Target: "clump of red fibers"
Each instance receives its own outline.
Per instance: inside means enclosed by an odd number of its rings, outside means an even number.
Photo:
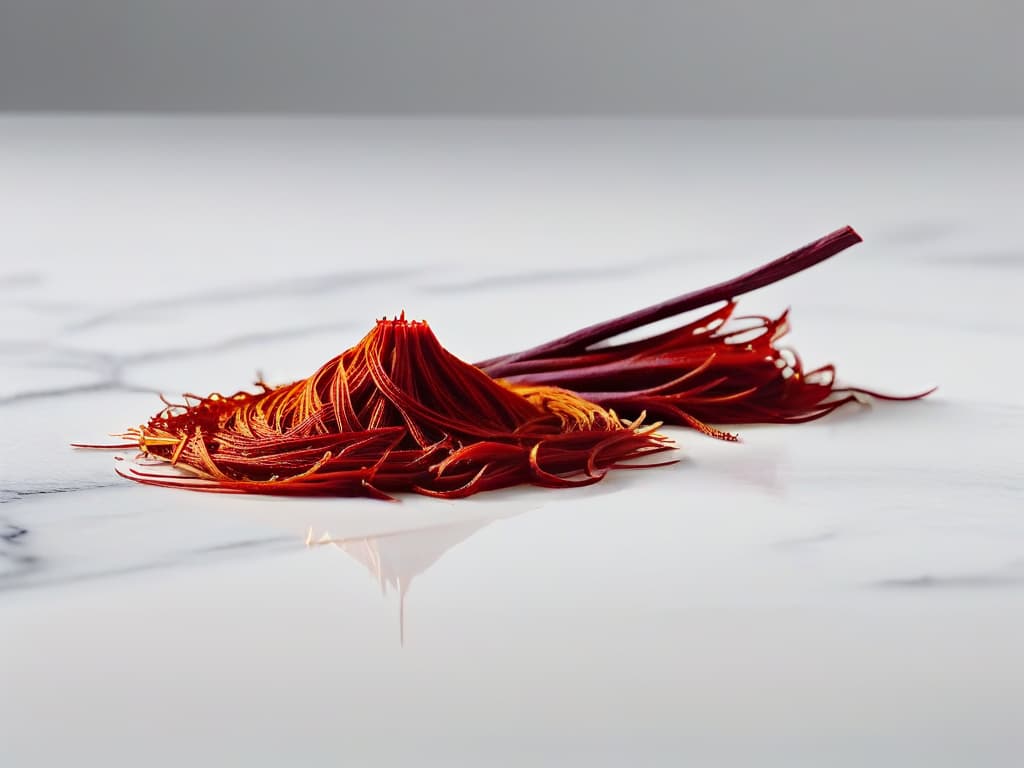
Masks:
[[[590,401],[629,416],[643,411],[670,424],[689,426],[720,439],[738,439],[707,424],[796,423],[818,419],[845,404],[859,400],[861,395],[890,400],[909,400],[925,396],[929,392],[897,398],[860,388],[837,386],[832,364],[806,371],[795,351],[776,344],[788,331],[788,311],[775,318],[756,316],[734,318],[735,297],[800,272],[862,241],[853,229],[847,226],[744,275],[575,332],[529,350],[477,363],[484,372],[509,382],[566,387]],[[724,303],[703,317],[663,333],[634,342],[609,344],[611,338],[686,312],[720,302]]]
[[[122,434],[144,453],[189,472],[186,477],[134,468],[122,475],[146,484],[212,491],[307,495],[367,495],[388,498],[391,492],[406,491],[451,498],[518,484],[563,487],[591,484],[622,463],[671,449],[671,443],[641,421],[623,422],[616,415],[565,390],[549,387],[504,385],[444,350],[426,323],[382,318],[359,344],[325,364],[309,378],[282,387],[227,397],[216,394],[182,405],[170,405],[143,426]]]
[[[731,441],[737,437],[707,424],[794,423],[817,419],[862,396],[903,399],[883,395],[863,389],[837,386],[831,364],[806,372],[795,352],[777,344],[788,329],[787,316],[734,318],[735,297],[802,271],[861,241],[857,233],[847,226],[740,277],[563,336],[534,348],[469,365],[444,350],[425,322],[382,319],[359,344],[328,362],[309,378],[273,389],[260,382],[261,392],[186,397],[184,405],[169,405],[144,425],[121,434],[125,445],[80,447],[138,448],[145,455],[185,471],[179,475],[134,468],[120,474],[146,484],[211,491],[309,495],[368,495],[386,498],[399,490],[452,498],[518,484],[563,487],[596,483],[607,471],[672,448],[671,441],[656,432],[661,422],[643,426],[647,415]],[[613,343],[615,337],[692,310],[721,303],[699,319],[641,340]]]

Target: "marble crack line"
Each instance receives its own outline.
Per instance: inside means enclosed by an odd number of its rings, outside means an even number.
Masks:
[[[119,376],[121,366],[118,356],[108,353],[53,344],[49,342],[31,341],[33,342],[10,342],[0,343],[0,352],[8,353],[16,359],[21,358],[27,367],[38,368],[82,370],[96,373],[107,379]]]
[[[20,392],[0,397],[0,406],[32,400],[100,392],[115,391],[160,394],[161,390],[155,387],[129,384],[123,381],[132,366],[147,363],[210,355],[238,348],[261,345],[276,340],[295,338],[350,329],[354,326],[349,323],[323,323],[272,331],[249,333],[196,346],[156,350],[118,355],[47,345],[32,345],[60,355],[78,359],[75,363],[63,362],[63,366],[93,371],[102,376],[101,380],[84,384]]]
[[[122,482],[97,482],[68,486],[59,486],[26,489],[10,488],[0,488],[0,505],[9,505],[35,497],[39,496],[82,492],[107,488],[124,487]]]
[[[36,568],[24,568],[16,572],[0,575],[0,593],[20,590],[35,589],[95,581],[135,574],[165,570],[185,566],[215,562],[224,557],[237,556],[241,554],[256,551],[278,554],[296,551],[302,546],[295,536],[278,536],[229,542],[190,550],[177,554],[170,554],[155,560],[111,569],[74,573],[42,579],[30,579],[25,576]]]
[[[148,393],[158,396],[160,391],[154,388],[124,384],[117,381],[100,381],[87,384],[22,392],[0,398],[0,407],[18,404],[28,401],[64,397],[102,392]]]
[[[988,250],[947,253],[921,260],[930,265],[942,267],[960,267],[998,269],[1019,269],[1024,268],[1024,250],[1014,249],[1006,250]]]
[[[890,590],[977,589],[1000,588],[1024,586],[1024,559],[1017,559],[1000,568],[988,571],[968,572],[938,575],[927,573],[911,577],[903,577],[884,579],[873,582],[872,587]]]
[[[624,277],[635,274],[635,268],[610,268],[582,270],[561,270],[539,271],[527,273],[510,273],[486,276],[460,282],[430,283],[421,286],[423,290],[432,293],[465,293],[483,290],[511,287],[527,287],[557,281],[570,281],[574,283],[580,283],[616,277]]]
[[[28,534],[28,529],[22,527],[11,523],[3,523],[0,527],[0,539],[8,544],[13,544],[18,543],[21,538]]]
[[[549,270],[538,270],[530,272],[515,272],[492,275],[484,275],[473,279],[462,281],[423,283],[419,287],[428,293],[460,293],[508,287],[526,287],[545,284],[554,281],[570,281],[574,283],[591,282],[613,278],[634,277],[646,270],[669,262],[674,263],[679,259],[677,254],[649,257],[622,266],[614,265],[575,269]]]
[[[274,331],[258,332],[240,335],[202,345],[148,351],[123,355],[116,358],[119,365],[125,368],[142,363],[156,362],[164,360],[202,356],[244,347],[264,344],[268,342],[352,329],[353,324],[338,322],[303,326]]]
[[[28,529],[11,522],[3,521],[0,526],[0,559],[12,564],[15,570],[0,574],[0,580],[8,578],[22,577],[26,574],[38,568],[40,560],[37,556],[24,550],[25,539],[30,534]]]
[[[379,270],[358,272],[333,272],[310,276],[252,284],[235,288],[226,288],[120,305],[113,309],[92,316],[68,325],[64,330],[70,333],[108,324],[122,318],[137,316],[141,313],[156,310],[175,309],[246,302],[269,298],[286,297],[304,297],[350,291],[373,283],[407,279],[417,274],[419,270]]]

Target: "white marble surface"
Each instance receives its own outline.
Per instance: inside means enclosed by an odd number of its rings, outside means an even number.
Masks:
[[[4,117],[0,123],[0,757],[3,766],[355,765],[1017,766],[1024,751],[1024,509],[1021,291],[1024,286],[1024,123],[765,122],[406,122],[306,120]],[[740,446],[677,430],[683,462],[665,469],[619,474],[582,491],[514,490],[456,502],[227,498],[137,486],[114,477],[111,456],[66,447],[142,421],[159,406],[154,392],[237,390],[261,371],[270,382],[296,379],[360,337],[376,316],[401,310],[429,319],[444,344],[468,360],[507,351],[746,269],[849,222],[867,242],[740,305],[755,313],[793,307],[793,343],[809,363],[836,362],[843,380],[904,393],[939,384],[927,402],[850,409],[808,426],[743,428]],[[306,546],[307,532],[344,539],[344,545]]]

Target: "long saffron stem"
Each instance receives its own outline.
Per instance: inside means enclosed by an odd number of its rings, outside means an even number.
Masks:
[[[781,280],[817,264],[862,241],[861,237],[852,227],[846,226],[771,262],[732,279],[682,295],[614,319],[589,326],[541,345],[516,353],[487,360],[476,364],[494,378],[506,375],[511,364],[569,351],[581,351],[595,343],[676,315],[720,301],[725,301]]]

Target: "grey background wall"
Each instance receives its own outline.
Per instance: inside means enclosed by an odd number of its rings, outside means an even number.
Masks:
[[[550,1],[540,0],[403,0],[0,0],[0,110],[266,111],[408,113],[629,113],[747,115],[996,115],[1024,113],[1024,0],[690,0]]]

